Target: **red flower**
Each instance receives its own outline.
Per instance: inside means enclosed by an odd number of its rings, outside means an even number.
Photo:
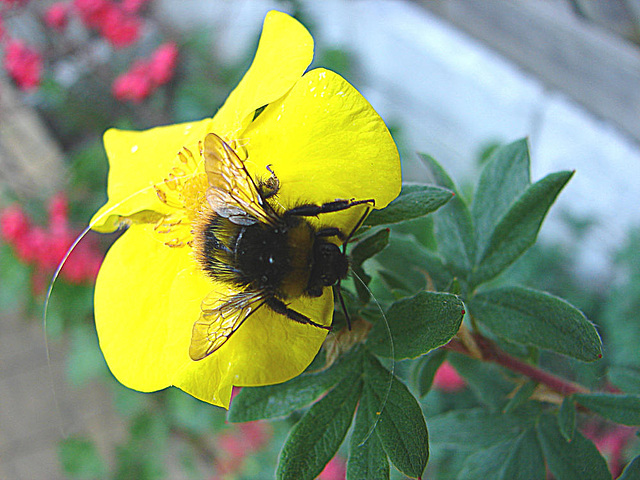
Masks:
[[[248,451],[257,451],[264,447],[271,437],[271,431],[264,422],[256,421],[240,424],[238,427],[239,432],[245,443]]]
[[[151,58],[149,67],[149,74],[153,82],[157,85],[161,85],[167,83],[172,77],[176,66],[178,55],[178,46],[173,42],[163,44],[155,50]]]
[[[117,3],[107,0],[74,0],[74,6],[84,24],[88,27],[98,30],[100,34],[116,48],[120,48],[128,46],[134,43],[138,40],[142,26],[140,18],[135,15],[137,9],[129,2]]]
[[[61,31],[65,29],[67,25],[68,21],[69,7],[71,6],[66,2],[56,2],[48,7],[48,9],[46,10],[44,19],[46,24],[54,30]]]
[[[136,42],[139,37],[142,24],[138,17],[127,13],[118,5],[111,4],[106,13],[100,26],[100,32],[104,38],[110,42],[114,47],[119,48],[128,46]]]
[[[0,3],[3,3],[9,6],[10,8],[16,6],[23,6],[27,4],[29,0],[0,0]]]
[[[620,425],[602,427],[594,423],[589,423],[584,427],[583,434],[588,438],[592,440],[600,452],[607,460],[612,475],[617,478],[623,469],[624,463],[623,453],[629,442],[633,438],[635,429],[631,427]]]
[[[139,103],[152,93],[154,86],[148,74],[148,64],[143,61],[136,61],[130,70],[116,78],[112,87],[112,93],[118,100],[123,101],[129,100],[135,103]]]
[[[99,29],[104,22],[104,19],[108,11],[112,6],[109,0],[74,0],[73,4],[81,19],[85,25],[91,28]]]
[[[29,47],[19,40],[12,40],[7,41],[5,53],[4,64],[6,70],[19,87],[26,91],[36,89],[40,84],[42,72],[42,57],[36,50]]]
[[[62,227],[66,228],[68,221],[68,201],[66,195],[61,192],[53,196],[49,202],[48,208],[49,218],[49,225],[52,230]]]
[[[438,389],[447,392],[453,392],[461,390],[465,385],[465,381],[451,365],[448,361],[444,361],[436,373],[433,382],[433,386]]]
[[[102,262],[102,257],[98,252],[97,248],[89,241],[84,241],[79,243],[67,259],[61,271],[61,276],[66,280],[74,284],[80,284],[89,281],[94,283]]]
[[[139,12],[150,0],[123,0],[121,4],[122,8],[125,12],[135,14]]]
[[[155,91],[159,86],[168,82],[173,75],[177,61],[178,50],[175,43],[171,42],[164,44],[157,48],[148,60],[137,60],[128,71],[117,77],[112,86],[112,93],[119,101],[131,101],[135,103],[139,103]]]
[[[346,477],[346,468],[344,459],[336,455],[325,467],[318,477],[319,480],[344,480]]]
[[[23,209],[18,205],[13,205],[3,210],[0,214],[0,235],[9,243],[14,243],[25,237],[30,228],[30,223]]]
[[[70,228],[68,220],[68,202],[65,194],[61,193],[54,196],[50,201],[48,207],[49,217],[48,228],[37,226],[32,226],[27,216],[19,205],[10,206],[0,212],[0,232],[2,236],[13,248],[17,256],[22,262],[36,266],[32,278],[32,288],[36,294],[41,293],[46,285],[48,278],[62,261],[79,233]],[[61,271],[61,277],[72,283],[94,282],[102,260],[102,255],[96,245],[88,239],[78,244],[74,250],[67,259]]]

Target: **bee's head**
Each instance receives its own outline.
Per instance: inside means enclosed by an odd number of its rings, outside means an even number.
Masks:
[[[341,280],[347,276],[349,266],[348,261],[346,256],[335,243],[321,241],[316,243],[314,251],[313,267],[309,284],[308,293],[312,296],[321,296],[324,287],[332,286],[337,284]]]

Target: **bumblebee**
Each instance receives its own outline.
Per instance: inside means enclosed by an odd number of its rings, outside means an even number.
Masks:
[[[288,302],[301,296],[320,297],[325,288],[333,287],[344,309],[344,304],[339,289],[341,280],[347,276],[349,265],[346,254],[346,244],[375,203],[373,199],[363,200],[348,200],[340,199],[319,205],[303,203],[285,210],[275,201],[281,185],[274,171],[267,167],[271,175],[268,179],[254,181],[234,149],[216,134],[210,133],[205,138],[202,151],[208,183],[206,198],[208,206],[194,228],[194,250],[202,269],[211,279],[229,286],[234,293],[225,298],[212,299],[211,304],[203,303],[201,317],[194,323],[189,353],[192,360],[200,360],[219,349],[243,323],[251,315],[261,308],[267,308],[295,322],[330,331],[330,326],[321,325],[305,315],[289,307]],[[348,234],[333,226],[318,227],[311,223],[308,218],[352,208],[358,205],[365,205],[366,209],[358,222]],[[336,240],[342,242],[342,251]]]

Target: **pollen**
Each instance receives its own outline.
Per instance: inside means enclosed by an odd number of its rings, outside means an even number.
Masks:
[[[192,245],[191,224],[196,218],[206,200],[206,192],[208,185],[206,174],[202,170],[202,149],[199,145],[196,155],[189,148],[184,147],[177,153],[172,167],[162,182],[152,185],[159,200],[171,209],[171,213],[163,215],[154,226],[154,231],[165,245],[172,248],[177,248]]]

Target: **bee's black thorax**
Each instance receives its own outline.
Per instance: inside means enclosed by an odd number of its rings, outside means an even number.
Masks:
[[[305,219],[294,216],[282,216],[280,225],[274,226],[259,222],[249,225],[238,225],[213,213],[207,220],[201,233],[202,237],[197,255],[204,270],[212,279],[230,284],[237,288],[261,291],[284,300],[296,298],[302,295],[317,297],[322,295],[324,288],[335,284],[347,275],[348,267],[347,258],[337,245],[327,241],[325,237],[317,236],[317,230]]]

